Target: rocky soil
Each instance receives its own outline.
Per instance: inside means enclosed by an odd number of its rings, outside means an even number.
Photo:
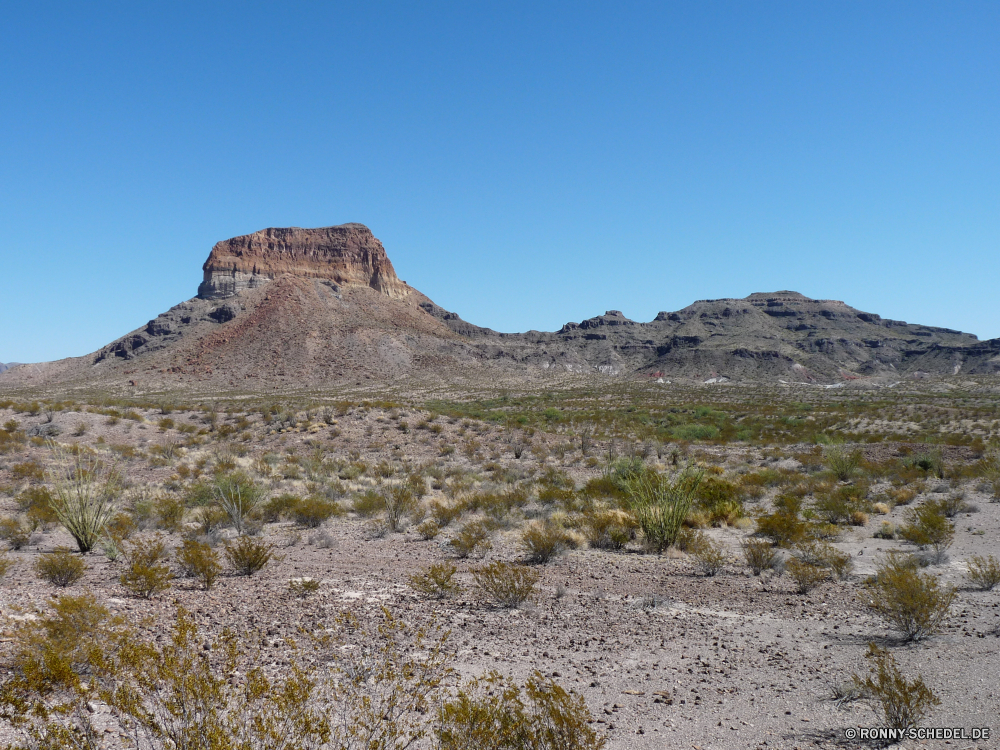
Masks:
[[[455,532],[449,526],[438,539],[424,540],[411,528],[402,533],[376,533],[373,521],[350,513],[309,531],[285,522],[267,525],[263,536],[280,547],[282,560],[250,578],[226,576],[209,593],[185,578],[151,601],[135,599],[117,582],[122,566],[94,552],[86,557],[90,569],[76,590],[90,589],[115,610],[136,619],[150,615],[165,633],[178,604],[188,609],[208,634],[227,627],[264,633],[275,670],[283,663],[281,638],[350,610],[371,619],[385,606],[413,623],[435,619],[447,631],[459,673],[472,676],[493,668],[522,679],[536,668],[583,695],[611,748],[837,748],[858,746],[844,740],[844,729],[875,724],[871,709],[859,701],[838,705],[833,699],[836,687],[865,669],[862,656],[869,641],[889,646],[907,675],[921,674],[941,700],[927,726],[991,727],[1000,736],[1000,590],[977,592],[964,586],[964,562],[973,554],[998,554],[1000,507],[980,483],[970,480],[961,487],[972,507],[956,519],[956,537],[946,562],[930,569],[962,588],[943,632],[920,645],[904,645],[861,605],[862,581],[888,549],[914,549],[908,543],[872,537],[883,521],[901,522],[905,507],[846,530],[835,544],[856,562],[853,577],[799,595],[787,575],[753,577],[739,561],[739,543],[752,529],[723,526],[706,531],[734,556],[720,575],[706,578],[686,554],[645,555],[635,544],[620,552],[577,548],[538,568],[542,578],[536,598],[519,610],[492,610],[473,595],[469,570],[482,560],[454,560],[466,592],[451,600],[429,601],[408,587],[408,577],[428,565],[452,558],[445,541]],[[181,424],[203,429],[207,416],[201,412],[173,412],[169,429],[155,426],[164,417],[151,410],[137,410],[133,418],[110,420],[102,414],[68,411],[32,417],[0,409],[0,424],[15,418],[26,433],[117,452],[134,491],[178,484],[178,467],[232,460],[249,472],[262,455],[310,455],[398,467],[432,465],[474,482],[470,489],[490,483],[489,471],[528,478],[554,468],[567,473],[579,487],[602,469],[560,435],[535,432],[520,460],[513,457],[509,434],[497,426],[466,420],[438,418],[439,433],[415,428],[430,415],[418,410],[353,407],[327,422],[267,424],[254,416],[235,440],[181,446],[192,431],[179,432]],[[9,617],[41,612],[60,591],[36,579],[31,565],[38,556],[71,540],[54,525],[36,533],[27,549],[9,553],[19,564],[0,584],[0,610]],[[762,467],[804,469],[792,456],[813,450],[813,446],[793,446],[778,452],[743,446],[691,446],[685,460],[732,473]],[[0,458],[3,514],[16,512],[14,497],[25,485],[15,466],[51,460],[49,449],[39,440]],[[517,517],[497,533],[485,559],[520,560]],[[267,480],[272,492],[306,493],[308,478],[278,475]],[[305,576],[320,580],[319,592],[303,600],[289,592],[289,579]],[[998,747],[1000,740],[985,743],[945,742],[904,743],[905,747]],[[342,506],[349,509],[351,494],[379,484],[374,477],[350,479]],[[896,454],[894,445],[866,447],[870,459]],[[967,449],[955,448],[945,458],[953,463],[972,458]],[[448,501],[447,482],[424,499]],[[600,456],[610,446],[595,440],[589,456]],[[770,508],[769,495],[749,508]],[[180,544],[181,534],[169,533],[170,545]],[[170,446],[170,461],[155,446]],[[929,481],[927,497],[940,488]]]

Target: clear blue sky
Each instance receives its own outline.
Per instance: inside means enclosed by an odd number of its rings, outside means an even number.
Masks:
[[[503,330],[551,329],[615,308],[640,321],[699,299],[790,289],[903,320],[963,329],[985,338],[1000,336],[1000,2],[983,2],[377,3],[215,3],[6,2],[0,8],[0,223],[0,361],[39,361],[89,353],[196,293],[202,263],[214,242],[270,226],[366,223],[384,243],[400,277],[469,321]]]

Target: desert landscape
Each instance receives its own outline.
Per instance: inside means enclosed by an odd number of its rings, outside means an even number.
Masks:
[[[382,244],[361,224],[314,229],[269,229],[218,243],[208,257],[198,295],[86,357],[0,369],[0,535],[8,549],[0,563],[4,639],[3,738],[15,747],[371,747],[696,748],[997,747],[1000,658],[1000,342],[948,329],[902,322],[788,291],[704,301],[640,324],[613,310],[554,332],[500,333],[466,322],[399,280]],[[963,728],[963,737],[868,739],[862,729]]]

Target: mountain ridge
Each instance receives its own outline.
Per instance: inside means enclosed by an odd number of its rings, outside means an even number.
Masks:
[[[271,228],[216,243],[203,266],[204,278],[195,296],[89,355],[3,373],[0,384],[103,381],[118,382],[195,383],[255,389],[420,377],[447,381],[477,374],[515,376],[547,371],[709,380],[788,381],[830,383],[883,376],[914,377],[1000,373],[1000,339],[980,341],[971,333],[889,319],[851,307],[843,301],[812,299],[795,291],[757,292],[746,297],[697,300],[679,311],[662,311],[650,322],[634,321],[615,310],[547,332],[503,333],[467,322],[400,280],[383,246],[365,225],[354,223],[314,229]]]

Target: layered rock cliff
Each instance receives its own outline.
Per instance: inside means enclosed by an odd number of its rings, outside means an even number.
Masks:
[[[329,281],[339,286],[363,286],[372,288],[391,298],[401,299],[409,293],[409,287],[399,280],[382,244],[366,226],[355,222],[342,225],[311,229],[296,228],[270,228],[216,243],[203,267],[204,279],[198,290],[198,298],[215,300],[231,297],[244,290],[257,288],[284,274]]]

